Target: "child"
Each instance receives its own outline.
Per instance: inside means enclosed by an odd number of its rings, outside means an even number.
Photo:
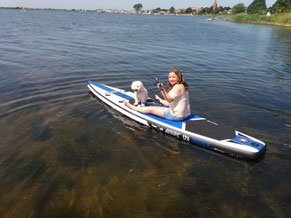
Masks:
[[[157,84],[158,89],[160,90],[162,94],[164,99],[162,99],[156,95],[156,98],[160,100],[163,105],[168,106],[168,108],[159,106],[137,107],[133,105],[128,102],[125,102],[125,105],[133,110],[138,111],[144,113],[149,113],[170,120],[176,121],[180,121],[186,119],[191,113],[189,100],[188,87],[187,83],[185,82],[181,71],[175,68],[174,68],[169,71],[168,78],[168,83],[167,85],[168,93],[165,89],[162,83]]]

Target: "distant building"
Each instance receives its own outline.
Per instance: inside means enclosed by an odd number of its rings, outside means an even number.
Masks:
[[[230,10],[224,10],[223,13],[231,14],[232,13],[232,9],[228,9]]]
[[[176,10],[178,11],[176,12],[183,12],[187,9],[180,8]]]
[[[106,12],[108,13],[112,13],[112,9],[107,9]]]
[[[118,13],[126,14],[124,13],[128,13],[128,11],[122,9],[118,11],[120,12]]]
[[[105,12],[104,11],[103,9],[97,9],[96,12],[101,13]]]
[[[196,13],[200,13],[203,9],[204,8],[198,8],[194,11],[196,11]]]
[[[213,5],[213,9],[214,11],[217,7],[217,1],[215,0]]]
[[[192,11],[196,13],[198,13],[202,11],[204,9],[202,8],[191,7]]]

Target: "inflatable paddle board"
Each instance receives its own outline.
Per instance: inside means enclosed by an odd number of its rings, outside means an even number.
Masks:
[[[88,81],[88,87],[92,93],[109,106],[126,116],[140,123],[181,139],[200,146],[237,157],[249,159],[257,159],[265,152],[266,148],[265,143],[255,138],[225,126],[216,123],[194,114],[191,114],[189,117],[182,121],[172,121],[150,114],[146,114],[130,109],[124,105],[124,101],[134,102],[134,93],[132,92],[112,87],[99,83]],[[149,99],[145,106],[150,106],[157,104],[151,99]]]

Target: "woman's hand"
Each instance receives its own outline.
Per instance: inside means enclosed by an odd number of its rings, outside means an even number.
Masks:
[[[157,95],[155,95],[155,99],[160,101],[162,99]]]
[[[164,87],[163,83],[158,83],[157,86],[158,89],[163,90],[164,88]]]
[[[161,103],[162,105],[169,106],[169,102],[168,102],[165,100],[161,98],[157,95],[155,95],[156,100],[158,100],[160,104]]]

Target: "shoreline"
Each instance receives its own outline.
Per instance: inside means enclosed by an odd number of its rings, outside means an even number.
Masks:
[[[235,15],[230,15],[223,16],[225,15],[219,15],[209,14],[207,15],[192,15],[193,16],[213,17],[224,17],[229,18],[224,20],[225,21],[227,21],[237,23],[248,23],[252,24],[269,25],[287,27],[291,27],[291,24],[287,23],[281,23],[268,21],[264,21],[244,20],[235,20],[231,17]],[[35,8],[27,8],[27,10],[31,10],[48,11],[58,11],[77,12],[96,12],[96,10],[87,10],[69,9],[55,9],[47,8],[43,9]],[[9,10],[20,10],[20,8],[10,8],[0,7],[0,9]],[[191,15],[185,14],[176,14],[176,16],[178,15],[187,16],[191,16]],[[102,12],[105,13],[109,13],[107,12]],[[166,16],[168,15],[164,15],[162,16]],[[221,20],[223,19],[218,19]],[[128,14],[130,14],[129,12]]]
[[[287,27],[291,27],[291,24],[279,23],[274,22],[262,21],[246,21],[248,20],[244,21],[236,21],[228,20],[229,22],[240,23],[249,23],[254,24],[267,25],[282,26]]]
[[[238,13],[240,14],[236,14],[229,16],[229,21],[233,22],[244,23],[248,23],[266,25],[273,25],[278,26],[291,27],[291,13],[276,13],[269,16],[264,15],[260,14],[256,14]]]

